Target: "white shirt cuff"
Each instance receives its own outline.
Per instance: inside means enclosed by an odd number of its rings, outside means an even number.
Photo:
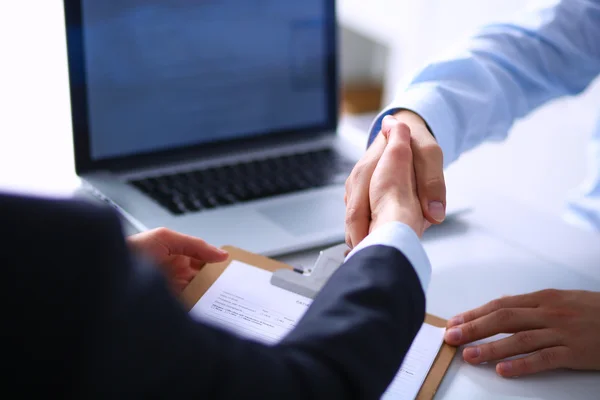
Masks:
[[[359,251],[369,246],[378,245],[393,247],[402,253],[412,265],[419,279],[424,292],[428,291],[427,290],[431,275],[431,264],[419,239],[414,230],[404,223],[398,222],[390,222],[373,231],[355,247],[346,257],[346,261]]]

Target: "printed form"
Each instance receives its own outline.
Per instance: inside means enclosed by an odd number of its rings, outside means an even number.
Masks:
[[[311,304],[312,299],[290,292],[270,284],[271,272],[234,260],[190,311],[192,317],[221,327],[244,337],[269,344],[275,343],[283,338],[296,324]],[[415,398],[428,373],[443,342],[444,329],[425,324],[423,324],[400,369],[385,393],[382,399],[401,399],[411,400]]]

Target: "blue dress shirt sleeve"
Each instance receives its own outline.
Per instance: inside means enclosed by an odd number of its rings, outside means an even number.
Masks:
[[[600,0],[547,0],[533,2],[533,8],[511,23],[490,25],[484,28],[467,43],[462,49],[432,63],[420,72],[413,80],[376,119],[371,128],[369,145],[379,131],[382,117],[399,109],[409,109],[420,115],[428,124],[443,151],[445,166],[454,161],[464,152],[489,139],[504,139],[515,121],[539,106],[560,96],[577,94],[583,91],[600,72]]]
[[[431,276],[431,264],[418,237],[412,228],[405,224],[400,222],[389,222],[373,231],[355,247],[346,257],[346,261],[359,251],[369,246],[378,245],[383,245],[393,247],[402,252],[412,265],[418,277],[424,293],[426,292]]]

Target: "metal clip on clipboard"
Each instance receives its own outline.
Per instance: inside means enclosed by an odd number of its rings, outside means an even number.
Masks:
[[[321,251],[317,260],[312,269],[304,270],[302,273],[295,270],[283,269],[278,270],[273,273],[270,281],[272,285],[276,286],[309,298],[314,298],[330,277],[335,271],[344,261],[348,250],[346,243],[334,246]]]

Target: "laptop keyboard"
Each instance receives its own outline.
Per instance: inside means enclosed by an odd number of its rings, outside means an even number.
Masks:
[[[158,202],[172,213],[178,215],[261,199],[344,182],[354,166],[353,162],[342,157],[332,149],[320,150],[281,156],[223,166],[165,175],[130,181],[129,183]]]

